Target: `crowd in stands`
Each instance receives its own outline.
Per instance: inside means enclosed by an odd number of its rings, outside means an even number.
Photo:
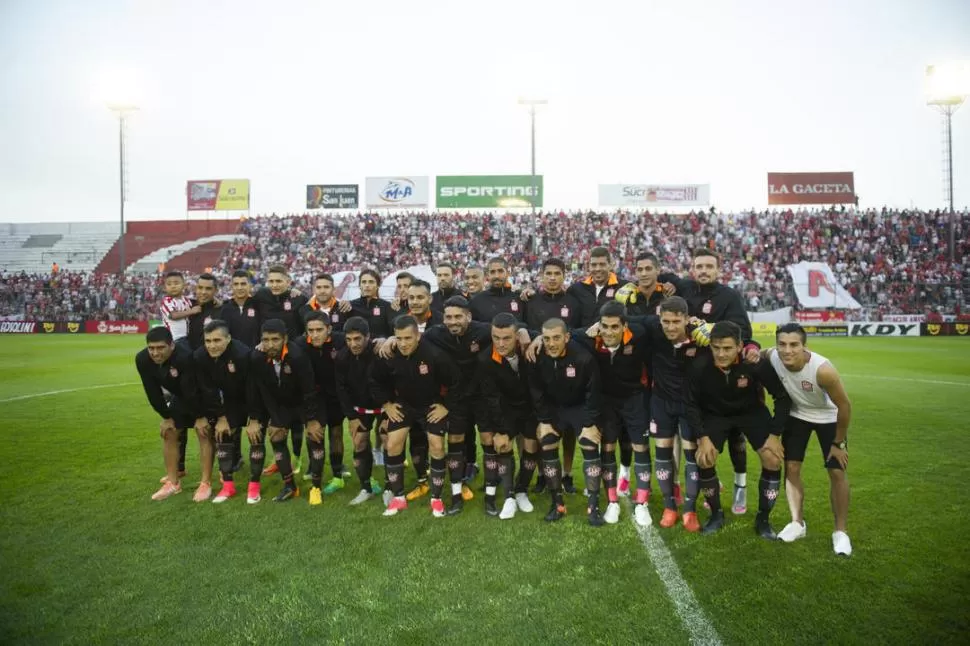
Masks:
[[[787,266],[802,260],[828,262],[838,279],[868,311],[873,320],[890,313],[926,313],[934,309],[960,314],[970,283],[970,211],[957,214],[955,263],[948,262],[948,214],[938,211],[835,209],[728,213],[704,212],[677,215],[620,211],[521,213],[415,213],[312,214],[256,217],[243,223],[240,238],[226,252],[216,274],[227,275],[238,268],[247,269],[260,281],[268,266],[279,263],[292,268],[297,285],[308,286],[313,273],[374,267],[382,272],[445,260],[461,265],[484,264],[490,256],[507,257],[514,285],[533,284],[543,259],[552,255],[565,259],[573,279],[582,275],[589,249],[600,244],[613,250],[621,273],[630,276],[636,254],[647,249],[656,252],[665,268],[682,273],[688,267],[691,249],[702,246],[714,248],[724,256],[722,281],[740,289],[752,311],[763,311],[796,304]],[[30,316],[53,318],[154,318],[159,284],[158,276],[129,277],[122,283],[114,276],[63,274],[56,277],[9,275],[0,282],[0,316],[18,310]]]

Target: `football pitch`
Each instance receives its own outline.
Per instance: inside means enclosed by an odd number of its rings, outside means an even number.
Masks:
[[[484,516],[480,491],[460,516],[432,520],[425,498],[397,518],[382,518],[380,499],[349,508],[356,481],[311,510],[305,496],[279,505],[270,500],[280,487],[279,476],[264,478],[263,502],[249,507],[242,496],[220,505],[190,501],[199,474],[197,441],[191,436],[183,493],[161,503],[149,500],[163,471],[157,417],[147,404],[132,362],[142,338],[81,336],[0,336],[0,643],[132,643],[603,644],[719,642],[727,644],[836,643],[964,643],[970,626],[970,551],[967,547],[970,523],[959,488],[970,473],[967,433],[970,410],[970,341],[960,338],[809,339],[811,347],[833,359],[843,376],[854,410],[849,436],[851,499],[849,526],[854,552],[849,560],[832,554],[828,483],[815,440],[810,445],[805,467],[807,538],[793,544],[764,542],[751,530],[757,501],[757,455],[749,453],[748,515],[729,518],[724,530],[711,538],[686,534],[680,527],[637,532],[626,506],[620,525],[592,528],[586,525],[582,495],[567,496],[568,517],[554,526],[542,522],[549,498],[532,496],[537,510],[505,522]],[[772,518],[777,531],[790,519],[786,502],[780,498]],[[730,490],[730,460],[724,455],[718,470]],[[658,521],[662,507],[655,492],[650,513]]]

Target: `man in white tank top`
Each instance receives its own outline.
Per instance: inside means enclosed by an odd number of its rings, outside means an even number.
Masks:
[[[776,335],[776,348],[765,352],[791,399],[792,405],[782,440],[785,456],[786,494],[793,520],[778,534],[779,539],[789,543],[806,536],[806,526],[803,516],[804,488],[800,473],[811,433],[815,431],[830,479],[832,507],[835,519],[835,531],[833,535],[833,548],[836,554],[851,556],[851,544],[847,531],[847,516],[849,500],[849,486],[845,471],[847,464],[847,432],[851,416],[851,405],[837,371],[825,357],[805,349],[806,333],[798,323],[790,323],[778,328]]]

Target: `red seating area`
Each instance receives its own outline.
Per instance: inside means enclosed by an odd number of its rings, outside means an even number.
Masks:
[[[159,249],[214,235],[235,233],[240,229],[241,219],[214,219],[209,220],[151,221],[132,221],[127,224],[125,238],[125,254],[127,263],[131,263]],[[197,272],[215,264],[227,245],[223,243],[210,243],[174,258],[169,263],[179,262],[178,268],[187,271]],[[117,240],[95,269],[95,273],[116,272],[120,261],[119,245]],[[212,245],[219,245],[217,249]]]

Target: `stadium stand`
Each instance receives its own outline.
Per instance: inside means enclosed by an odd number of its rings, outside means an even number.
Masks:
[[[200,244],[209,244],[211,236],[227,236],[226,241],[236,234],[240,225],[240,220],[215,219],[211,220],[150,221],[135,221],[128,223],[124,240],[125,244],[126,262],[129,267],[138,264],[147,271],[156,271],[159,262],[167,262]],[[95,269],[96,273],[117,272],[120,259],[120,249],[116,240]],[[145,260],[149,255],[167,248],[172,257],[165,258],[164,254],[153,256],[156,260]],[[190,271],[202,271],[206,265],[186,267]]]
[[[24,271],[30,273],[49,272],[54,262],[66,271],[92,271],[118,237],[118,223],[27,223],[23,224],[0,224],[0,272]]]

